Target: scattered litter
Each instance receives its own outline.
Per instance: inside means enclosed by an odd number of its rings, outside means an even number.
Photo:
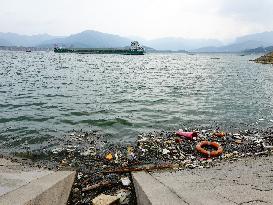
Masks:
[[[169,150],[164,148],[162,151],[163,155],[165,155],[171,152]]]
[[[55,170],[63,170],[72,169],[77,170],[77,176],[74,183],[68,203],[68,205],[76,204],[81,205],[95,203],[93,204],[108,203],[135,204],[134,188],[129,176],[130,172],[141,171],[145,171],[149,172],[157,170],[202,169],[213,167],[222,161],[234,161],[244,157],[261,156],[267,155],[273,152],[273,128],[264,131],[252,130],[245,130],[233,132],[222,131],[218,128],[214,130],[210,129],[185,129],[174,132],[168,132],[164,131],[160,132],[145,133],[138,135],[135,142],[126,144],[118,143],[108,143],[98,132],[74,132],[67,135],[66,141],[62,142],[62,145],[50,150],[46,153],[47,159],[41,162],[40,166],[49,168]],[[211,142],[201,147],[203,151],[196,150],[196,146],[203,141]],[[37,156],[34,154],[28,153],[21,156]]]
[[[217,137],[224,137],[225,135],[225,133],[223,132],[216,132],[213,134]]]
[[[123,177],[122,176],[121,181],[124,186],[129,186],[131,182],[129,178],[127,177]]]
[[[196,140],[197,136],[198,136],[197,132],[193,131],[194,132],[184,132],[183,130],[179,130],[179,131],[175,133],[179,136],[182,136],[188,139],[195,140]]]
[[[108,153],[105,158],[110,161],[111,160],[113,159],[113,155],[110,153]]]
[[[112,182],[108,181],[104,181],[100,182],[96,184],[89,186],[89,185],[81,190],[84,191],[82,192],[93,190],[95,189],[104,187],[112,185]]]

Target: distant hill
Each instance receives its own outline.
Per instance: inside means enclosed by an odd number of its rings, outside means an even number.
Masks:
[[[48,48],[52,48],[56,44],[63,47],[94,48],[117,47],[122,47],[129,46],[132,40],[138,40],[140,43],[148,48],[147,50],[155,50],[153,49],[168,51],[175,51],[188,50],[198,48],[204,46],[220,46],[221,42],[217,40],[209,39],[194,39],[176,38],[170,37],[151,40],[146,40],[142,38],[138,37],[129,37],[129,38],[111,34],[105,33],[100,32],[92,30],[86,30],[86,31],[68,36],[61,37],[51,36],[46,34],[29,36],[25,35],[21,35],[13,33],[0,33],[0,45],[9,46],[34,46]]]
[[[118,47],[122,47],[130,45],[131,39],[130,39],[116,35],[104,33],[96,31],[91,30],[87,30],[80,33],[71,35],[67,37],[51,39],[52,40],[45,41],[38,46],[45,47],[53,47],[55,43],[56,44],[61,45],[66,47],[83,48],[105,48]]]
[[[8,41],[4,39],[0,39],[0,46],[11,46],[11,43]]]
[[[143,42],[148,46],[158,50],[170,50],[174,51],[185,50],[190,50],[195,49],[206,46],[219,46],[223,44],[219,41],[214,39],[190,39],[180,38],[169,37],[165,38],[161,38]]]
[[[0,31],[0,46],[25,46],[27,47],[32,46],[36,46],[44,41],[56,38],[55,36],[51,36],[47,34],[32,35],[30,36],[26,35],[22,35],[14,33],[1,33]]]
[[[271,53],[268,53],[254,60],[256,63],[269,64],[273,64],[273,52],[269,52]]]
[[[265,45],[265,43],[264,42],[256,41],[247,41],[239,43],[234,43],[229,45],[218,47],[205,47],[193,50],[195,52],[241,52],[247,49],[250,49],[258,47]]]
[[[263,43],[263,46],[269,46],[273,45],[273,31],[269,31],[271,32],[266,32],[258,33],[247,35],[240,37],[237,38],[235,42],[236,43],[240,43],[248,41],[252,41],[261,42]]]
[[[90,30],[86,30],[86,31],[68,36],[59,37],[46,34],[32,35],[33,36],[14,34],[16,33],[0,33],[0,46],[18,46],[52,48],[56,44],[63,47],[94,48],[105,48],[107,47],[112,48],[129,46],[132,40],[138,40],[140,44],[147,47],[147,50],[153,50],[153,49],[165,51],[176,51],[207,52],[239,52],[260,47],[264,47],[265,48],[273,45],[273,31],[248,35],[237,38],[232,44],[224,45],[219,41],[214,39],[191,39],[170,37],[148,40],[138,37],[129,37],[129,38],[111,34]]]
[[[271,32],[266,32],[253,34],[249,35],[244,35],[246,36],[239,37],[231,44],[224,46],[215,46],[203,47],[198,49],[192,50],[195,52],[241,52],[247,50],[256,48],[261,47],[265,47],[272,46],[273,44],[273,31]]]
[[[259,47],[252,49],[248,49],[243,52],[247,53],[262,53],[273,52],[273,46],[268,46],[270,47]]]

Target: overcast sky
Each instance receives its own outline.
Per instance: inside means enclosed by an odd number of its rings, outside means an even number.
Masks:
[[[214,38],[222,40],[229,40],[238,36],[258,32],[269,31],[273,30],[273,0],[0,0],[0,32],[14,32],[24,34],[29,34],[48,33],[54,35],[66,35],[80,32],[88,29],[117,34],[124,36],[140,36],[149,39],[169,36],[191,38]]]

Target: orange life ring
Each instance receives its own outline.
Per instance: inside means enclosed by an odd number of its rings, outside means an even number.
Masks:
[[[216,157],[222,154],[223,152],[223,150],[221,146],[216,142],[203,141],[201,142],[200,143],[196,145],[196,150],[200,152],[202,154],[207,156],[208,157]],[[217,149],[216,151],[211,151],[205,150],[203,147],[206,146],[211,146]]]

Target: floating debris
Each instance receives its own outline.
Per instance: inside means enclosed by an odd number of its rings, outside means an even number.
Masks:
[[[64,139],[62,145],[46,151],[40,156],[47,156],[42,160],[34,161],[38,166],[58,170],[72,169],[77,171],[77,175],[70,195],[68,204],[100,204],[104,199],[106,204],[112,202],[123,204],[136,204],[135,194],[130,172],[139,171],[174,170],[185,169],[201,169],[213,167],[222,161],[234,161],[244,157],[254,157],[267,155],[273,153],[273,128],[262,131],[250,130],[238,131],[231,133],[217,129],[197,129],[193,130],[185,129],[172,132],[160,132],[144,133],[138,136],[135,142],[129,144],[113,143],[108,142],[97,132],[73,132]],[[205,141],[206,143],[201,146],[201,152],[195,149],[197,145]],[[30,153],[27,155],[20,154],[20,156],[34,156]],[[40,159],[40,157],[36,157],[33,159]]]

